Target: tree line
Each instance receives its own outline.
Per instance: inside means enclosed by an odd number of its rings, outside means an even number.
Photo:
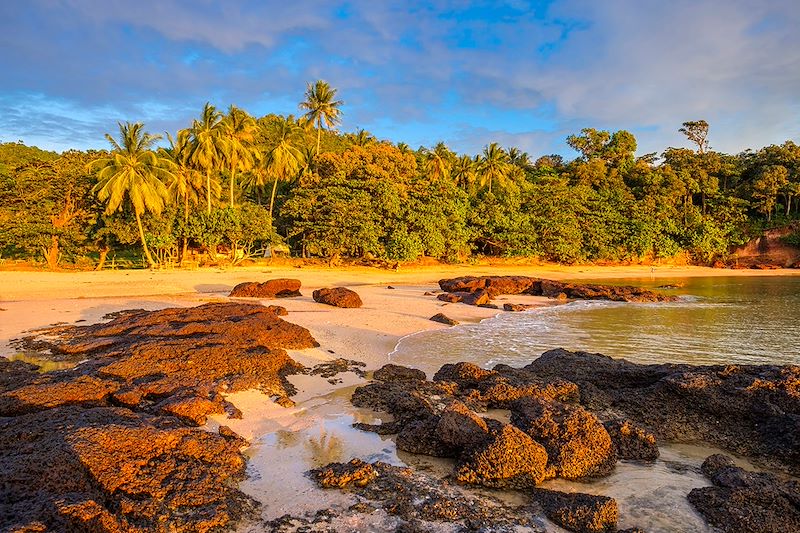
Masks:
[[[0,257],[43,261],[53,268],[63,262],[88,262],[89,256],[100,269],[108,253],[130,251],[151,267],[168,262],[182,263],[198,249],[211,261],[239,261],[287,245],[296,256],[325,258],[360,257],[408,261],[424,256],[459,262],[473,255],[524,256],[559,262],[659,260],[682,255],[699,264],[726,259],[730,249],[770,226],[783,225],[797,218],[800,189],[800,147],[791,141],[733,155],[716,152],[709,147],[709,125],[704,121],[685,122],[680,129],[694,148],[671,148],[636,157],[637,141],[630,132],[584,129],[565,140],[578,156],[568,161],[556,154],[534,158],[517,148],[488,143],[480,154],[457,154],[443,142],[419,149],[379,140],[366,131],[339,133],[342,102],[325,81],[309,83],[299,108],[302,114],[255,117],[233,105],[224,113],[208,103],[189,127],[163,137],[147,132],[141,123],[120,123],[117,138],[107,134],[110,150],[51,153],[17,143],[0,143]]]

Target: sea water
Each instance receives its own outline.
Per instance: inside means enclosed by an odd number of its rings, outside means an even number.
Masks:
[[[412,335],[402,339],[390,357],[393,363],[421,368],[431,376],[442,364],[468,361],[489,369],[499,363],[523,367],[546,350],[557,348],[595,352],[640,363],[743,364],[800,364],[800,281],[799,277],[715,277],[711,278],[615,280],[601,283],[643,286],[678,296],[677,302],[646,304],[580,301],[543,307],[519,313],[501,313],[478,324],[469,324]],[[712,532],[685,498],[692,488],[709,485],[699,468],[704,458],[719,451],[708,447],[680,445],[662,445],[660,459],[654,463],[620,462],[612,476],[586,483],[555,480],[543,485],[554,489],[607,495],[616,498],[620,509],[620,528],[639,526],[649,532]],[[744,467],[755,468],[740,458],[735,458]],[[505,301],[514,302],[514,296],[505,296]]]

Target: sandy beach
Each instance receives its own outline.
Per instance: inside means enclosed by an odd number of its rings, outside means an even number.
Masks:
[[[224,270],[168,271],[40,272],[1,271],[0,278],[0,355],[14,356],[9,342],[26,331],[58,323],[96,323],[108,312],[139,308],[151,310],[227,300],[229,291],[238,283],[288,277],[301,280],[303,296],[263,302],[285,306],[289,313],[287,320],[307,328],[320,344],[320,348],[290,351],[292,358],[307,366],[338,358],[363,362],[368,372],[389,362],[389,355],[403,336],[445,326],[428,319],[439,312],[461,322],[476,322],[498,314],[498,310],[442,302],[425,292],[438,289],[437,279],[467,275],[512,274],[559,279],[619,279],[644,280],[708,276],[799,275],[798,270],[743,271],[688,267],[652,267],[475,266],[420,267],[395,271],[366,268],[253,267]],[[353,387],[366,380],[348,371],[334,384],[320,377],[302,375],[289,377],[298,390],[293,408],[280,407],[263,394],[248,390],[228,397],[245,415],[239,421],[216,415],[207,424],[211,431],[223,423],[250,441],[248,478],[242,485],[242,490],[264,504],[263,519],[273,519],[289,512],[296,514],[350,501],[338,491],[322,491],[302,474],[310,468],[358,457],[398,464],[420,460],[397,451],[389,438],[351,429],[352,422],[377,423],[376,414],[348,404]],[[318,304],[310,297],[314,288],[344,286],[356,290],[365,304],[360,309],[342,309]],[[509,296],[505,300],[533,305],[549,305],[546,297]],[[682,489],[689,490],[703,482],[689,479]],[[260,531],[257,526],[243,526],[242,531]],[[707,450],[700,450],[692,460],[700,460]]]

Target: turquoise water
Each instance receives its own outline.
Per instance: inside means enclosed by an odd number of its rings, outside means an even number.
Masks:
[[[800,276],[792,277],[726,277],[671,279],[639,279],[617,280],[608,283],[639,285],[654,288],[660,285],[679,285],[678,289],[662,289],[663,293],[678,295],[678,302],[647,304],[581,301],[535,309],[520,313],[503,313],[480,323],[421,333],[404,338],[390,357],[393,362],[417,367],[431,373],[447,362],[468,361],[487,367],[502,363],[518,366],[526,364],[546,350],[561,347],[572,350],[584,350],[644,363],[681,362],[696,364],[761,363],[800,364]],[[514,296],[506,296],[504,300],[514,302]]]

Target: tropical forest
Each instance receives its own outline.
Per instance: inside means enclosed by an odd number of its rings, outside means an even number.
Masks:
[[[425,258],[458,263],[484,257],[518,257],[564,263],[601,262],[641,262],[726,263],[732,248],[772,227],[794,227],[785,238],[788,244],[800,244],[796,221],[800,214],[800,146],[791,141],[730,155],[713,150],[713,129],[702,119],[675,124],[686,139],[686,147],[666,147],[663,152],[637,155],[637,139],[627,131],[607,131],[586,127],[564,139],[575,158],[549,154],[532,154],[488,140],[478,154],[456,154],[445,143],[416,147],[381,140],[366,131],[338,132],[343,106],[336,89],[323,81],[310,82],[295,114],[255,117],[233,105],[224,110],[207,103],[190,125],[176,132],[150,132],[142,122],[120,122],[117,130],[107,134],[108,150],[49,152],[17,142],[0,143],[0,261],[20,261],[49,268],[105,268],[110,262],[143,267],[230,264],[281,254],[336,263],[350,261],[397,263]]]

